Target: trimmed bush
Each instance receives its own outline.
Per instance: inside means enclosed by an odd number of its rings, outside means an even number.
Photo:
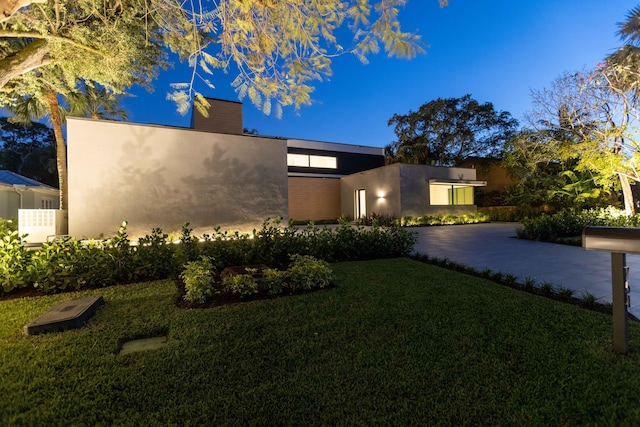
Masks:
[[[136,246],[131,244],[124,221],[115,237],[103,240],[78,241],[70,237],[43,244],[41,250],[27,251],[16,232],[0,225],[0,282],[4,293],[19,287],[34,286],[48,293],[85,287],[98,287],[121,283],[178,277],[184,265],[197,260],[203,256],[212,260],[215,269],[236,265],[266,264],[272,266],[283,266],[289,263],[291,254],[308,255],[330,262],[409,256],[417,239],[414,233],[398,226],[388,227],[354,227],[344,219],[334,231],[326,227],[321,229],[314,225],[300,228],[290,224],[283,228],[278,220],[272,221],[267,219],[260,230],[254,230],[252,234],[228,233],[216,228],[213,234],[200,237],[194,236],[188,224],[183,227],[179,244],[171,243],[168,235],[156,227],[151,234],[139,239]]]
[[[282,293],[287,281],[289,277],[288,271],[284,271],[275,269],[265,269],[263,272],[263,276],[261,285],[264,290],[270,294],[275,295]]]
[[[522,226],[517,231],[517,236],[522,239],[534,240],[550,242],[556,242],[560,239],[569,237],[580,236],[585,226],[639,227],[640,223],[640,215],[637,214],[630,217],[625,216],[625,211],[611,207],[608,208],[592,209],[580,211],[572,210],[564,210],[552,215],[548,215],[544,214],[535,218],[525,218],[522,222]]]
[[[18,231],[8,227],[4,221],[0,221],[0,295],[11,290],[26,287],[32,284],[31,275],[31,252],[27,251],[18,235]]]
[[[412,227],[442,225],[451,225],[468,224],[489,222],[490,220],[489,215],[479,212],[478,213],[468,214],[458,216],[452,215],[415,216],[407,216],[402,218],[401,223],[403,226]]]
[[[228,293],[238,295],[241,297],[249,296],[258,292],[258,285],[256,279],[250,274],[240,274],[226,277],[222,280],[222,291]]]
[[[490,221],[507,222],[519,222],[523,219],[537,217],[543,214],[551,214],[554,212],[554,208],[548,205],[538,206],[539,207],[529,206],[500,206],[478,207],[478,213],[488,215]]]
[[[293,291],[308,290],[315,288],[323,288],[329,286],[334,279],[334,275],[328,263],[307,255],[294,255],[291,256],[292,263],[288,271],[289,281],[289,286]]]
[[[191,261],[186,264],[184,270],[180,275],[185,287],[185,292],[184,299],[193,303],[202,303],[211,296],[213,289],[213,264],[209,258],[205,257],[201,257],[201,259],[196,261]]]

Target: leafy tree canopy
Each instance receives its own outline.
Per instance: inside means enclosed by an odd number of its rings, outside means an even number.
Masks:
[[[57,93],[64,93],[74,87],[79,79],[96,83],[110,90],[121,91],[135,83],[148,83],[165,64],[165,47],[175,52],[192,66],[193,74],[186,82],[175,84],[175,92],[169,97],[177,102],[180,110],[185,113],[193,96],[200,111],[204,111],[207,101],[192,90],[194,81],[200,78],[213,87],[208,77],[217,68],[238,73],[234,84],[240,98],[247,96],[267,114],[275,107],[277,114],[284,105],[299,107],[310,102],[311,83],[331,75],[331,59],[337,55],[352,53],[365,62],[368,54],[377,53],[381,46],[391,55],[410,57],[424,50],[418,35],[402,31],[398,19],[399,8],[408,0],[322,0],[206,0],[202,2],[183,2],[179,0],[7,0],[0,3],[0,103],[9,103],[17,97],[27,95],[40,96],[38,79],[46,69],[56,68],[48,77],[48,84]],[[353,39],[346,41],[337,38],[345,26],[352,31]],[[447,4],[447,0],[440,0],[441,7]]]
[[[575,193],[577,203],[590,197],[597,198],[613,189],[622,191],[627,211],[633,213],[633,201],[629,180],[640,180],[637,170],[640,148],[635,139],[638,116],[637,102],[630,92],[616,89],[615,81],[620,77],[615,69],[602,64],[592,72],[567,72],[553,81],[550,87],[532,91],[533,109],[526,115],[530,128],[509,143],[505,152],[505,161],[508,165],[520,169],[522,180],[529,180],[536,175],[547,174],[557,177],[562,172],[564,178],[571,178],[569,194],[579,188],[592,190]]]
[[[61,101],[72,105],[81,93],[89,94],[89,89],[105,89],[104,95],[124,93],[132,84],[149,85],[161,67],[166,67],[167,48],[192,66],[193,74],[188,81],[174,84],[175,91],[168,97],[177,103],[179,112],[186,113],[193,98],[195,107],[205,116],[209,105],[203,96],[193,91],[194,80],[200,78],[213,87],[207,77],[216,69],[237,71],[237,76],[233,83],[241,99],[247,96],[268,115],[274,106],[278,116],[284,106],[293,105],[297,108],[310,102],[311,83],[331,75],[331,59],[337,55],[352,53],[364,61],[367,55],[378,51],[381,45],[391,55],[410,57],[423,50],[419,36],[401,31],[398,19],[399,9],[407,0],[382,0],[375,2],[367,0],[207,0],[200,2],[184,2],[180,0],[5,0],[0,3],[0,106],[15,112],[27,105],[39,107],[25,112],[24,117],[33,118],[47,113],[54,128],[62,209],[66,209],[67,186],[66,151],[62,129]],[[354,36],[348,47],[342,45],[337,36],[347,26]],[[447,0],[439,0],[443,7]]]
[[[460,98],[439,98],[423,105],[416,111],[411,111],[405,115],[395,114],[387,124],[393,125],[397,140],[386,147],[388,161],[422,164],[432,164],[446,166],[457,165],[469,157],[500,157],[504,143],[513,135],[519,123],[508,112],[496,111],[491,103],[480,104],[468,94]]]

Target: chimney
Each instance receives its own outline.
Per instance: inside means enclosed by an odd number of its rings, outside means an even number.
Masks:
[[[206,98],[210,105],[208,111],[210,117],[204,117],[194,109],[192,109],[191,127],[196,130],[217,133],[243,135],[242,103],[240,102],[209,98]]]

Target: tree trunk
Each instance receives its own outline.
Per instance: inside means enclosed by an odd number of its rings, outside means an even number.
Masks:
[[[51,90],[47,90],[45,97],[49,110],[54,132],[56,143],[56,153],[59,183],[60,197],[60,209],[64,210],[68,209],[68,193],[67,170],[67,162],[66,147],[62,129],[62,120],[59,109],[57,94]]]
[[[634,202],[631,187],[628,178],[625,174],[619,173],[618,174],[620,181],[623,194],[624,205],[625,207],[625,212],[627,216],[631,216],[635,214]]]
[[[9,81],[18,76],[50,63],[50,60],[46,58],[49,51],[49,46],[47,40],[39,39],[30,43],[17,53],[0,60],[0,88],[4,87]]]

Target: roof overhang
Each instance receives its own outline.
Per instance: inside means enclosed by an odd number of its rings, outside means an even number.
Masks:
[[[55,195],[59,195],[59,190],[45,185],[39,186],[31,186],[16,184],[12,184],[0,183],[0,190],[9,191],[26,192],[30,191],[47,194]]]
[[[333,178],[337,179],[341,178],[346,175],[332,174],[326,174],[308,173],[304,173],[288,172],[288,177],[296,177],[317,178]]]
[[[487,186],[487,181],[469,180],[460,180],[450,179],[452,180],[444,179],[429,179],[429,185],[442,185],[460,187],[480,187]]]

